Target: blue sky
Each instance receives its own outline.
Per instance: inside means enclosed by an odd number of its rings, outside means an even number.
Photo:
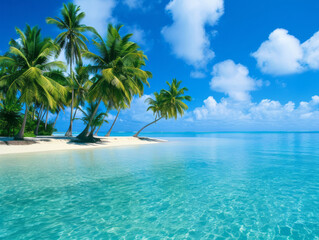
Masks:
[[[151,1],[141,0],[73,0],[87,13],[86,24],[96,27],[100,33],[104,35],[108,22],[124,24],[123,33],[132,32],[134,36],[133,40],[137,41],[148,56],[149,60],[146,68],[155,76],[150,80],[151,88],[145,90],[146,97],[133,100],[131,109],[121,113],[119,122],[115,125],[115,131],[136,131],[148,121],[152,120],[152,113],[146,113],[145,98],[164,87],[166,82],[176,78],[189,88],[189,93],[193,98],[189,110],[183,119],[164,121],[150,128],[149,131],[301,131],[310,131],[319,130],[319,35],[319,2],[315,0],[244,0],[240,1],[232,0],[155,0]],[[58,33],[56,27],[45,24],[45,18],[57,16],[64,1],[53,0],[45,1],[31,0],[27,1],[6,1],[2,3],[0,50],[3,54],[8,48],[8,43],[11,38],[16,38],[14,27],[24,28],[25,24],[38,25],[43,29],[43,34],[54,38]],[[57,127],[61,131],[67,130],[68,111],[59,118]],[[75,125],[75,130],[80,130],[83,126],[78,120]],[[110,120],[116,114],[111,112]],[[105,124],[103,131],[108,128]]]

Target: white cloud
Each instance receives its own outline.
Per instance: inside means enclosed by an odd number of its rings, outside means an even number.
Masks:
[[[203,72],[199,71],[192,71],[190,75],[191,75],[192,78],[200,79],[201,78],[205,78],[206,76],[207,75]]]
[[[143,0],[124,0],[124,5],[125,3],[128,7],[133,9],[142,7],[143,3]]]
[[[152,112],[151,111],[147,111],[148,106],[149,105],[145,102],[147,98],[152,97],[154,96],[150,95],[143,95],[143,96],[139,98],[137,97],[134,98],[131,103],[131,107],[128,109],[123,111],[123,115],[127,117],[131,120],[139,122],[149,122],[154,121],[154,116]]]
[[[183,59],[187,62],[198,67],[206,64],[208,60],[212,59],[214,56],[214,52],[210,48],[209,34],[205,30],[205,26],[214,26],[223,14],[224,10],[224,4],[223,0],[173,0],[166,6],[166,10],[172,14],[173,22],[172,26],[167,26],[162,29],[162,33],[166,41],[170,43],[173,49],[174,54]]]
[[[128,32],[126,33],[132,33],[133,35],[131,39],[131,41],[135,42],[141,47],[143,51],[149,51],[153,44],[152,39],[147,35],[149,35],[148,32],[144,31],[143,29],[136,25],[132,25],[134,26],[129,26],[124,29]]]
[[[245,114],[243,113],[241,108],[239,104],[229,99],[228,100],[224,98],[218,103],[212,96],[211,96],[204,100],[204,105],[201,107],[196,108],[193,112],[194,113],[197,120],[216,119],[214,120],[233,119],[242,119],[246,118]]]
[[[268,40],[261,44],[258,50],[251,55],[256,58],[258,66],[264,73],[272,74],[277,75],[282,75],[295,73],[300,72],[303,70],[301,63],[303,56],[303,52],[299,40],[293,36],[288,34],[288,31],[284,29],[277,29],[271,33]]]
[[[212,73],[213,77],[210,83],[211,89],[219,92],[223,92],[231,98],[238,101],[246,101],[250,99],[250,95],[249,92],[255,90],[258,85],[258,81],[250,77],[248,69],[244,66],[240,64],[236,64],[231,60],[227,60],[217,64],[213,67],[213,71]]]
[[[311,69],[315,69],[318,70],[319,68],[319,32],[317,32],[308,40],[302,44],[302,46],[304,53],[304,63],[308,65]]]
[[[237,130],[242,130],[246,127],[251,130],[313,130],[313,124],[319,120],[319,96],[315,95],[309,102],[300,102],[298,105],[290,101],[286,104],[282,104],[278,101],[264,99],[257,103],[249,102],[244,104],[228,99],[223,98],[219,103],[211,96],[206,99],[202,107],[198,107],[193,111],[193,115],[196,120],[203,122],[213,123],[218,122],[220,128],[218,129],[224,128],[228,129],[234,126],[239,126]]]
[[[277,29],[271,33],[268,40],[262,43],[258,50],[251,55],[257,60],[257,64],[261,71],[268,74],[277,75],[284,75],[298,73],[311,69],[319,70],[319,32],[315,33],[310,39],[301,44],[299,40],[295,37],[289,34],[287,30],[283,29]]]
[[[74,0],[75,4],[79,5],[82,8],[80,9],[86,13],[85,19],[84,17],[84,22],[86,25],[94,27],[99,33],[103,35],[107,32],[107,28],[108,24],[109,23],[114,21],[114,18],[112,16],[112,12],[114,8],[116,5],[116,1],[114,0],[89,0],[91,1],[85,0]]]
[[[107,115],[106,119],[109,123],[113,121],[114,121],[115,117],[113,114],[109,113],[108,112],[108,117]]]

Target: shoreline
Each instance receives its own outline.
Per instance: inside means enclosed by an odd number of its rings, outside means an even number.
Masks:
[[[55,151],[74,150],[81,150],[101,148],[106,148],[126,146],[133,146],[166,142],[165,140],[143,137],[139,138],[131,137],[97,137],[101,139],[101,142],[95,143],[87,143],[77,142],[75,137],[46,136],[45,136],[39,137],[26,137],[25,140],[31,142],[28,144],[19,145],[11,144],[7,145],[6,141],[12,141],[12,138],[0,137],[0,156],[25,153],[34,153]]]

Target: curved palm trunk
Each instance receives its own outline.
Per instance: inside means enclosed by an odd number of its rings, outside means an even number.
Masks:
[[[66,136],[70,137],[72,136],[73,124],[73,116],[74,100],[74,90],[72,87],[72,93],[71,106],[70,119],[70,123],[69,128],[65,135]],[[71,81],[73,81],[73,74],[72,63],[72,59],[73,55],[70,60],[70,71]],[[73,51],[72,52],[73,54]]]
[[[115,119],[114,120],[109,130],[105,136],[105,137],[109,137],[113,128],[118,117],[120,113],[120,111],[119,109]]]
[[[157,122],[164,117],[160,117],[160,118],[148,124],[142,128],[135,134],[134,133],[133,137],[138,137],[138,136],[144,129],[153,124]]]
[[[54,122],[52,127],[53,127],[54,130],[58,117],[59,117],[60,109],[59,109],[57,113],[57,115]]]
[[[99,127],[97,131],[95,132],[94,136],[98,136],[97,135],[103,124],[106,117],[106,114],[109,112],[107,111],[103,118],[103,122],[102,123]]]
[[[28,106],[29,105],[25,104],[25,112],[24,117],[21,128],[17,135],[14,138],[14,140],[24,140],[24,133],[27,119],[28,111]]]
[[[48,107],[46,114],[45,127],[45,131],[47,129],[48,117],[49,109]]]
[[[37,126],[34,132],[35,135],[38,135],[38,132],[40,124],[42,117],[42,115],[41,117],[44,108],[44,104],[42,104],[42,106],[38,116]]]
[[[93,140],[93,133],[91,134],[92,133],[89,134],[89,132],[89,130],[93,120],[97,112],[99,106],[102,100],[101,98],[98,102],[98,103],[93,113],[90,118],[89,122],[86,127],[77,137],[79,139],[84,140],[88,140],[88,138],[89,138]],[[88,137],[88,133],[89,135],[89,136]]]

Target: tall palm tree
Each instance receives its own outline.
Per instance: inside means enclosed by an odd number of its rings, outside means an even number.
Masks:
[[[15,139],[22,140],[23,138],[28,114],[29,106],[35,102],[42,102],[45,100],[48,105],[53,108],[55,105],[58,98],[65,95],[66,91],[64,87],[46,75],[45,73],[54,69],[65,69],[65,65],[61,62],[57,61],[51,61],[53,55],[58,52],[59,48],[50,38],[42,38],[41,31],[38,27],[31,27],[27,25],[24,33],[19,28],[15,28],[19,36],[19,40],[10,40],[10,51],[4,56],[0,56],[0,65],[4,65],[15,68],[15,72],[5,75],[0,78],[0,86],[7,86],[6,98],[13,98],[18,95],[20,103],[24,103],[24,116],[21,128]]]
[[[46,75],[54,80],[67,89],[69,84],[69,78],[64,76],[64,72],[56,69],[47,73],[46,74]],[[56,117],[53,123],[52,128],[54,129],[55,126],[61,110],[64,111],[65,107],[67,104],[68,95],[67,93],[66,97],[61,97],[57,99],[56,100],[56,104],[55,108],[51,109],[50,108],[51,113],[56,114]],[[66,92],[69,93],[69,92],[70,91]]]
[[[177,119],[178,115],[182,117],[184,113],[188,108],[184,101],[191,101],[191,97],[184,93],[189,90],[186,87],[180,88],[181,82],[173,79],[172,83],[166,82],[169,86],[169,90],[162,89],[159,94],[154,92],[155,99],[149,98],[146,100],[149,105],[147,111],[151,110],[155,116],[155,120],[142,128],[133,136],[138,137],[142,130],[151,125],[157,122],[163,118],[167,119],[169,118],[173,118]]]
[[[92,71],[99,74],[99,78],[93,83],[88,95],[91,101],[97,101],[97,105],[86,127],[78,137],[83,140],[94,140],[92,135],[87,139],[88,132],[93,119],[101,102],[108,102],[110,98],[114,101],[119,101],[123,99],[127,102],[130,103],[134,95],[140,93],[141,85],[145,84],[148,85],[148,79],[152,76],[150,72],[142,70],[141,67],[145,65],[145,61],[146,57],[137,44],[130,41],[132,34],[121,37],[119,32],[122,26],[113,27],[111,24],[108,27],[107,39],[105,40],[97,33],[95,33],[95,39],[93,43],[96,47],[98,51],[98,54],[83,50],[83,56],[95,63],[90,68]]]
[[[72,136],[73,120],[74,98],[74,82],[76,81],[73,76],[73,64],[76,63],[80,64],[82,61],[81,50],[87,50],[86,42],[89,40],[82,33],[89,31],[95,32],[94,28],[81,24],[85,16],[85,13],[81,11],[80,7],[72,3],[67,4],[63,4],[63,7],[61,11],[61,17],[50,18],[49,16],[46,20],[48,24],[54,24],[63,31],[56,37],[56,41],[59,45],[65,52],[65,56],[70,68],[70,85],[72,94],[71,105],[70,122],[70,126],[66,136]]]
[[[83,64],[78,64],[74,69],[74,76],[73,74],[74,81],[71,82],[73,83],[69,83],[68,86],[72,86],[73,91],[74,91],[73,97],[74,98],[68,97],[68,102],[72,101],[73,98],[73,108],[74,106],[75,110],[73,114],[72,120],[73,122],[75,118],[78,110],[80,106],[84,107],[87,96],[87,94],[89,90],[92,85],[94,77],[90,77],[89,67],[85,66],[81,65]],[[71,132],[70,125],[69,128],[67,132],[69,133]],[[71,81],[70,77],[68,81]]]

